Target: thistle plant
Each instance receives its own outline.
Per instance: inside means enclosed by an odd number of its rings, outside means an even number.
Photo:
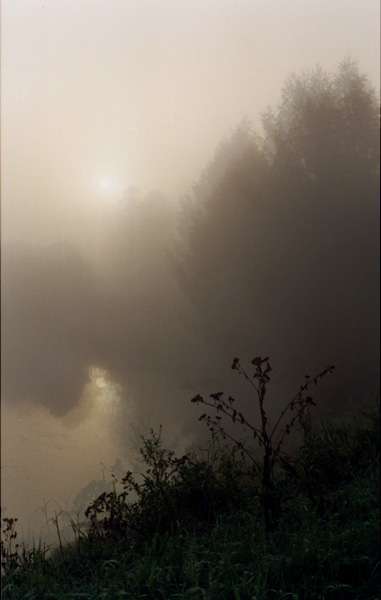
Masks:
[[[303,422],[308,415],[310,406],[317,405],[307,391],[327,374],[334,370],[334,366],[330,365],[318,374],[312,377],[306,374],[304,384],[281,412],[273,425],[269,421],[265,405],[265,398],[272,368],[269,362],[269,357],[256,357],[250,363],[255,366],[254,375],[249,375],[242,366],[238,358],[234,358],[231,368],[243,376],[254,390],[258,403],[260,418],[258,425],[251,423],[235,405],[235,400],[231,395],[225,400],[223,392],[212,393],[209,400],[200,395],[196,395],[191,402],[213,408],[215,411],[214,415],[203,413],[198,420],[205,422],[213,435],[217,433],[221,434],[224,439],[231,439],[241,452],[242,457],[246,456],[251,462],[256,472],[260,474],[263,493],[263,503],[265,511],[265,519],[270,522],[269,505],[270,492],[273,490],[274,472],[275,465],[286,439],[297,424]],[[263,451],[262,462],[254,449],[247,446],[245,442],[228,432],[222,423],[223,414],[235,424],[240,424],[247,431],[251,432],[252,439]]]

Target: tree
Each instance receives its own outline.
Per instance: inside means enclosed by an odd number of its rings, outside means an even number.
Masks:
[[[378,332],[379,156],[379,113],[377,97],[366,79],[352,61],[345,61],[333,75],[316,68],[314,72],[291,76],[284,86],[280,105],[263,116],[265,136],[261,141],[252,134],[240,154],[235,153],[220,172],[218,183],[212,179],[207,193],[194,196],[193,216],[187,216],[189,242],[184,243],[177,267],[179,278],[191,301],[206,335],[213,338],[226,354],[267,352],[285,379],[299,377],[303,370],[327,361],[337,365],[337,389],[333,393],[340,393],[343,401],[351,395],[362,394],[378,386],[379,344]]]
[[[99,307],[97,293],[97,282],[92,269],[79,253],[68,244],[63,243],[47,248],[26,246],[15,244],[4,247],[2,253],[2,345],[5,350],[2,357],[2,391],[4,400],[14,402],[30,400],[43,404],[56,414],[64,414],[76,404],[88,379],[88,367],[94,363],[93,350],[97,341],[97,325],[99,321]]]

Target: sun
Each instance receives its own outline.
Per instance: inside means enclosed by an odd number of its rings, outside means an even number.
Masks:
[[[110,179],[106,178],[102,178],[100,181],[100,185],[103,189],[107,189],[111,186],[111,182]]]

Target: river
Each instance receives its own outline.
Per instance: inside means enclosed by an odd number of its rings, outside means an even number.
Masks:
[[[92,482],[92,488],[95,492],[103,480],[110,481],[111,475],[108,469],[120,459],[125,470],[131,468],[139,453],[128,447],[122,448],[119,437],[115,433],[115,423],[121,419],[132,419],[133,407],[122,406],[116,390],[96,372],[91,381],[86,387],[82,398],[77,407],[63,418],[58,418],[38,404],[27,402],[12,404],[3,399],[1,409],[1,484],[1,502],[3,517],[18,518],[17,528],[18,536],[29,543],[40,536],[49,543],[53,540],[54,527],[50,519],[62,511],[66,512],[79,508],[73,502],[84,487]],[[86,500],[83,492],[78,501]]]

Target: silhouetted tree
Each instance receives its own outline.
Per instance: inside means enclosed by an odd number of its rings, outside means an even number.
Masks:
[[[291,76],[284,87],[280,104],[263,116],[265,136],[262,140],[249,135],[240,153],[233,152],[226,163],[225,158],[235,146],[236,132],[226,144],[220,170],[215,165],[212,172],[220,174],[217,182],[211,173],[207,187],[208,170],[204,173],[193,197],[194,208],[183,214],[181,225],[183,232],[188,222],[188,242],[186,237],[176,265],[179,278],[197,313],[206,335],[212,338],[227,354],[265,352],[272,356],[275,364],[290,376],[328,361],[338,366],[336,379],[342,398],[368,391],[378,386],[379,306],[378,264],[379,260],[379,114],[377,97],[366,79],[351,60],[346,60],[333,75],[316,68],[314,72]]]

